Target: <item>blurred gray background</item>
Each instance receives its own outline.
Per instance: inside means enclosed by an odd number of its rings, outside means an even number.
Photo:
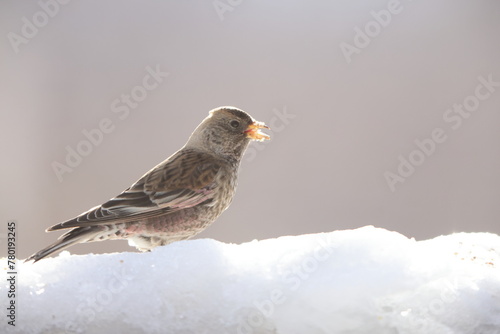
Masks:
[[[23,258],[54,241],[60,233],[44,233],[46,227],[73,217],[121,192],[144,173],[181,147],[210,109],[223,105],[235,105],[272,126],[272,142],[252,144],[241,166],[238,192],[230,209],[199,237],[237,243],[258,239],[355,228],[373,224],[419,239],[460,231],[484,231],[500,233],[500,85],[481,86],[480,78],[500,83],[500,2],[496,0],[394,1],[263,1],[222,0],[218,1],[59,1],[54,0],[28,1],[2,0],[0,7],[0,75],[2,178],[0,213],[3,234],[10,218],[18,222],[18,257]],[[70,253],[133,251],[124,240],[73,246]],[[103,121],[108,132],[90,142],[83,132],[99,128]],[[86,153],[70,167],[65,160],[69,149]],[[435,128],[441,128],[441,142],[433,145],[428,142]],[[397,175],[399,167],[404,175],[391,187],[385,175]],[[427,143],[428,156],[418,152],[416,139]],[[473,111],[459,113],[449,109],[465,103]],[[419,165],[400,167],[401,157]],[[54,172],[54,166],[66,165],[63,174]],[[147,76],[158,70],[157,81]]]

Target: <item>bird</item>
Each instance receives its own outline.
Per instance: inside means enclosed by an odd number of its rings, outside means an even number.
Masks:
[[[202,231],[218,218],[229,207],[235,193],[239,166],[245,151],[251,141],[263,141],[271,138],[260,129],[270,129],[265,123],[257,121],[246,112],[235,107],[226,106],[212,109],[208,115],[195,129],[184,146],[165,160],[157,165],[117,196],[71,219],[49,227],[46,232],[69,229],[52,244],[28,257],[24,262],[35,262],[75,244],[108,240],[126,239],[130,245],[144,252],[176,241],[188,239]]]

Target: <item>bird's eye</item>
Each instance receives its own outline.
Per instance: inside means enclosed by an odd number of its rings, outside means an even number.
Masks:
[[[240,124],[240,122],[236,120],[232,120],[230,123],[230,125],[234,128],[238,128]]]

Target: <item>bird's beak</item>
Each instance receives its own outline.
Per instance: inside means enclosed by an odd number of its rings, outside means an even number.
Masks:
[[[251,124],[250,124],[244,132],[247,136],[247,138],[249,138],[253,140],[260,141],[269,140],[270,136],[266,134],[261,132],[260,129],[270,129],[269,127],[262,122],[255,121]]]

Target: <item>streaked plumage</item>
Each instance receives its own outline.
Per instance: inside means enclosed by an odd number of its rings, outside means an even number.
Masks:
[[[143,252],[158,246],[189,238],[200,232],[215,220],[231,203],[236,186],[238,168],[243,154],[251,140],[264,140],[270,138],[258,130],[268,126],[256,121],[242,110],[232,107],[222,107],[210,111],[209,115],[195,130],[184,147],[148,172],[135,183],[120,194],[101,205],[93,208],[72,219],[50,227],[47,231],[71,229],[60,237],[55,243],[29,257],[26,261],[37,261],[53,253],[78,243],[117,239],[126,239]]]

